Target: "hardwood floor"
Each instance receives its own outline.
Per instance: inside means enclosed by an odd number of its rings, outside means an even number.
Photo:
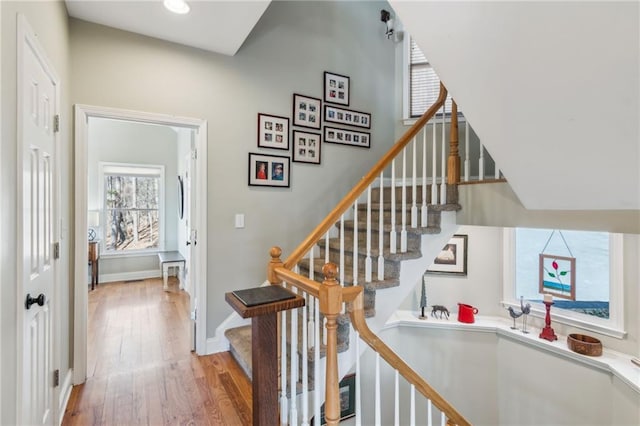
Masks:
[[[89,322],[88,377],[86,383],[73,388],[62,424],[69,425],[250,425],[252,417],[250,382],[228,352],[200,357],[190,352],[188,309],[189,302],[187,294],[178,290],[176,279],[170,279],[169,293],[162,290],[162,279],[151,279],[134,282],[102,284],[89,293]]]

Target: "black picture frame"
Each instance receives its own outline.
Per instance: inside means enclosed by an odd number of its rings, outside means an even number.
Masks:
[[[273,187],[288,188],[290,185],[290,176],[291,172],[290,161],[290,157],[281,156],[258,153],[248,153],[248,186],[254,186]]]
[[[345,125],[370,129],[371,127],[371,114],[364,112],[347,109],[325,104],[324,113],[324,119],[325,123],[330,122]]]
[[[321,99],[295,93],[293,95],[293,125],[296,126],[309,128],[318,130],[321,128],[322,114],[322,103]]]
[[[289,150],[289,118],[285,117],[262,113],[258,113],[258,120],[257,131],[258,135],[257,146],[260,148],[265,148],[285,150]]]
[[[324,71],[324,101],[326,102],[349,106],[350,98],[350,77],[327,71]]]
[[[364,148],[370,148],[371,144],[371,133],[357,130],[348,129],[325,126],[324,129],[324,142],[329,143],[347,145]]]
[[[182,176],[178,175],[178,213],[179,219],[183,219],[184,215],[184,185]]]
[[[314,164],[321,164],[321,153],[322,135],[318,133],[293,130],[292,145],[292,162]]]
[[[339,420],[341,421],[355,416],[356,380],[356,374],[351,374],[344,377],[339,384],[340,414]],[[321,409],[321,414],[320,425],[326,425],[327,423],[325,417],[325,404],[322,404]],[[312,419],[311,424],[317,425],[315,419]]]
[[[454,234],[447,244],[443,248],[439,255],[435,258],[433,262],[425,272],[432,274],[439,274],[467,276],[468,236],[460,234]]]

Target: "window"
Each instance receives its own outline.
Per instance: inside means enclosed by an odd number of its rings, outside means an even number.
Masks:
[[[103,195],[104,209],[104,254],[118,254],[163,250],[163,213],[164,189],[164,166],[105,163],[101,163],[102,180],[104,185]]]
[[[505,230],[505,279],[504,304],[519,306],[520,297],[532,304],[539,315],[544,314],[544,307],[541,302],[545,292],[554,295],[554,303],[552,310],[555,321],[618,337],[624,337],[622,291],[622,235],[597,232],[520,228]]]
[[[405,37],[406,42],[406,48],[408,59],[407,63],[406,84],[407,87],[406,94],[405,118],[411,118],[420,117],[430,106],[434,104],[438,96],[439,92],[440,79],[413,38],[409,37]],[[450,114],[452,106],[451,96],[448,96],[445,105],[446,113]]]

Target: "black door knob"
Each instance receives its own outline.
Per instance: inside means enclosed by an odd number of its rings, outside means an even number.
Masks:
[[[45,295],[41,293],[40,295],[34,298],[29,294],[27,294],[25,304],[26,309],[30,309],[31,305],[36,304],[40,305],[38,306],[43,306],[45,302]]]
[[[192,243],[190,241],[186,241],[186,245],[188,246]]]

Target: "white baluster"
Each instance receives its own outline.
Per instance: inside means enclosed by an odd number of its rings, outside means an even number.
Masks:
[[[421,227],[427,227],[428,223],[428,219],[427,194],[427,130],[426,125],[423,129],[422,161],[422,195],[421,218]]]
[[[470,156],[469,137],[470,139],[469,130],[470,130],[468,121],[465,117],[465,150],[464,173],[464,181],[467,182],[469,181],[470,169]]]
[[[437,122],[434,118],[432,125],[433,127],[432,150],[432,166],[431,199],[431,204],[434,205],[438,204],[437,167]]]
[[[378,352],[376,352],[375,378],[375,409],[374,407],[375,413],[375,426],[381,426],[381,403],[380,380],[380,356]]]
[[[410,391],[410,424],[411,426],[415,426],[416,421],[415,394],[415,385],[411,384]]]
[[[440,192],[440,204],[446,204],[446,165],[447,167],[446,158],[446,104],[443,104],[442,125],[442,130],[441,153],[441,169]]]
[[[379,281],[384,280],[384,256],[383,258],[384,249],[384,189],[383,172],[381,172],[380,177],[380,182],[379,191],[380,195],[379,202],[379,217],[378,224],[379,228],[378,235],[379,242],[378,247],[379,253],[378,258],[377,273],[377,277]]]
[[[321,379],[320,366],[320,352],[321,348],[320,341],[320,325],[321,323],[320,318],[319,299],[314,297],[313,300],[314,305],[315,321],[316,326],[315,330],[314,349],[314,419],[320,419],[321,408],[322,384],[323,380]]]
[[[286,363],[287,355],[287,343],[286,339],[287,331],[286,311],[281,311],[281,364],[280,368],[281,374],[281,393],[280,402],[281,424],[286,426],[288,423],[288,418],[287,414],[288,412],[287,389],[287,367]]]
[[[327,231],[327,232],[325,235],[325,264],[329,262],[330,257],[329,250],[330,237],[329,236],[329,231]]]
[[[307,328],[308,340],[311,344],[313,348],[315,344],[315,331],[314,308],[314,303],[309,303],[307,304],[309,311],[309,319]],[[315,276],[314,267],[314,250],[312,249],[309,254],[309,279],[314,281],[314,274]]]
[[[297,391],[298,369],[298,314],[297,310],[293,310],[290,312],[291,318],[290,337],[291,341],[290,346],[290,415],[289,426],[296,426],[298,421],[297,404]],[[296,294],[299,292],[296,287],[292,286],[291,291]],[[296,266],[293,272],[297,272],[298,267]]]
[[[399,426],[400,419],[399,394],[399,374],[398,370],[395,370],[395,388],[394,409],[394,424],[395,426]]]
[[[427,402],[427,426],[433,426],[432,417],[432,403],[430,399],[428,399]]]
[[[301,349],[302,357],[302,419],[301,426],[307,426],[309,423],[309,412],[308,399],[309,397],[308,390],[308,327],[307,306],[309,306],[309,302],[310,296],[306,293],[303,294],[305,301],[305,305],[302,309],[302,351]]]
[[[356,426],[361,426],[362,422],[361,396],[361,385],[360,362],[360,340],[358,332],[356,330],[355,334],[356,344],[356,377],[355,402],[356,422]]]
[[[495,162],[494,161],[495,176],[494,176],[496,180],[499,179],[500,179],[500,170]]]
[[[358,201],[356,200],[354,204],[353,225],[353,254],[352,277],[352,285],[358,285],[358,251],[359,247],[358,236]]]
[[[446,426],[446,417],[444,412],[441,412],[441,426]]]
[[[402,193],[401,216],[401,234],[400,249],[402,253],[407,252],[407,242],[406,219],[406,204],[407,206],[406,197],[406,146],[402,152]]]
[[[365,282],[372,282],[372,271],[371,248],[371,184],[367,189],[367,205],[366,228],[366,250],[367,252],[365,262]]]
[[[391,219],[390,242],[390,253],[395,254],[397,245],[396,234],[396,209],[395,176],[395,159],[392,160],[391,179]]]
[[[411,228],[418,228],[418,210],[416,202],[417,196],[417,168],[416,164],[417,160],[417,146],[416,137],[414,136],[412,143],[413,147],[412,170],[412,196],[411,219]]]
[[[345,263],[344,254],[345,245],[344,236],[344,213],[340,218],[340,240],[339,238],[340,243],[339,264],[339,275],[340,285],[344,287],[344,261]]]
[[[479,173],[478,180],[482,181],[483,180],[484,180],[485,169],[484,148],[482,143],[480,143],[480,147],[479,168]]]

